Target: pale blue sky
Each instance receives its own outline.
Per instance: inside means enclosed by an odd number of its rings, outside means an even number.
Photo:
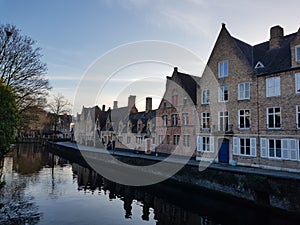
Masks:
[[[300,28],[299,11],[300,2],[295,0],[287,1],[266,1],[256,0],[250,1],[230,0],[226,1],[208,0],[175,0],[171,1],[163,0],[91,0],[87,1],[79,0],[0,0],[0,23],[8,23],[16,25],[24,35],[32,37],[42,49],[43,60],[48,66],[48,77],[53,88],[53,93],[61,92],[73,103],[76,90],[80,80],[92,64],[104,54],[121,45],[138,41],[149,40],[155,40],[173,43],[188,49],[198,56],[201,61],[206,62],[212,49],[223,22],[232,35],[250,44],[254,44],[269,40],[269,27],[279,24],[284,28],[286,34],[295,32]],[[150,67],[131,68],[127,71],[137,78],[147,68],[147,74],[152,73],[163,78],[167,75],[171,75],[172,65],[166,66],[153,66],[153,72]],[[114,100],[107,96],[104,104],[110,104]],[[120,106],[126,104],[121,101]],[[158,85],[159,89],[164,85]]]

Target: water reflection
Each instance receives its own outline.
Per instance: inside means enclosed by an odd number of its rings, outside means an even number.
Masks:
[[[238,201],[219,197],[199,189],[195,190],[173,184],[168,181],[164,183],[145,187],[133,187],[121,185],[110,181],[99,175],[81,160],[70,162],[63,158],[53,154],[39,146],[33,145],[20,145],[4,159],[3,174],[2,179],[7,183],[0,191],[0,224],[90,224],[125,224],[136,225],[145,224],[168,225],[183,225],[246,224],[297,224],[298,220],[267,210],[242,204]]]

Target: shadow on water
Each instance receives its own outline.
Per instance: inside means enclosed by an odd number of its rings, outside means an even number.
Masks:
[[[140,209],[140,220],[158,225],[190,225],[239,224],[262,224],[266,225],[271,224],[278,225],[285,224],[298,224],[299,220],[299,216],[260,207],[207,190],[180,185],[170,180],[154,185],[143,187],[132,187],[118,184],[110,181],[104,178],[88,166],[83,159],[75,159],[57,156],[38,146],[30,145],[16,146],[16,149],[5,158],[3,175],[2,179],[6,181],[6,185],[0,190],[0,224],[37,224],[43,219],[43,215],[39,211],[39,207],[32,196],[25,194],[24,189],[31,183],[38,183],[40,178],[38,173],[44,168],[54,168],[56,166],[65,167],[70,166],[73,180],[77,185],[78,192],[97,196],[100,193],[108,197],[108,201],[117,201],[121,203],[122,207],[121,211],[115,211],[114,214],[123,214],[124,219],[131,224],[130,222],[137,212],[133,209],[137,204]],[[58,181],[53,179],[47,186],[41,187],[50,189],[49,195],[58,198],[65,193],[55,194],[55,187]],[[52,169],[53,176],[56,170]],[[88,204],[88,202],[84,202],[81,204]],[[85,224],[92,224],[87,221]],[[111,224],[115,224],[112,219]],[[109,207],[108,203],[105,207]]]

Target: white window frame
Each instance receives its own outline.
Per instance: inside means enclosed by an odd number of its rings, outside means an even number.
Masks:
[[[300,105],[296,105],[296,128],[299,129],[300,129]]]
[[[220,61],[218,64],[218,77],[221,78],[228,77],[229,71],[229,65],[228,60],[223,60],[225,61]]]
[[[281,90],[280,77],[278,76],[276,77],[271,77],[266,79],[266,97],[273,97],[280,96],[281,94]]]
[[[267,143],[268,145],[268,158],[275,159],[282,159],[283,154],[282,153],[282,141],[279,139],[268,139]],[[274,156],[270,156],[270,141],[273,141],[274,143]],[[280,157],[277,156],[277,149],[279,149],[279,148],[276,143],[277,143],[277,140],[280,144]]]
[[[159,144],[164,144],[164,135],[158,135],[158,140],[159,138],[158,143]]]
[[[296,94],[300,94],[300,73],[296,73],[295,76],[295,92]],[[299,47],[300,49],[300,46]]]
[[[228,102],[229,98],[229,90],[228,86],[223,86],[219,88],[219,102]],[[225,100],[225,91],[227,91],[227,100]]]
[[[189,117],[188,113],[182,113],[182,125],[185,126],[189,125]]]
[[[256,138],[243,138],[233,137],[233,155],[247,156],[252,157],[256,157]],[[241,152],[242,148],[241,144],[241,140],[245,140],[243,141],[249,140],[249,154],[244,153],[243,155]]]
[[[210,129],[210,112],[202,112],[201,115],[201,129],[205,130],[206,129]],[[207,124],[208,122],[208,126],[206,127],[204,127],[204,124]]]
[[[143,142],[143,137],[137,136],[136,139],[136,143],[138,144],[142,144]]]
[[[168,114],[167,116],[166,114],[162,116],[162,118],[163,126],[166,127],[168,126]]]
[[[202,90],[202,104],[209,104],[210,102],[210,90],[208,89],[204,89],[206,90]]]
[[[249,130],[251,127],[251,110],[249,109],[242,109],[238,110],[238,128],[242,130]],[[244,123],[244,127],[241,127],[240,120],[241,122],[241,117],[243,117]],[[249,127],[246,127],[246,121],[247,119],[245,118],[249,117]],[[241,116],[241,111],[244,111],[244,114],[242,115]],[[246,111],[249,111],[249,114],[246,114]]]
[[[300,45],[296,45],[298,46],[295,46],[295,60],[296,62],[300,62]],[[298,56],[298,50],[299,52],[299,59]]]
[[[197,151],[200,152],[206,152],[213,153],[214,151],[214,137],[212,136],[197,136]],[[209,140],[209,143],[203,143],[203,140]]]
[[[227,111],[222,111],[218,112],[218,130],[221,131],[228,131],[229,129],[229,112]],[[223,126],[224,127],[221,127],[221,119],[223,123],[222,122]],[[227,130],[226,127],[226,117],[227,119]],[[227,115],[224,114],[228,113],[227,114]],[[220,115],[223,114],[222,116]]]
[[[245,82],[243,83],[239,83],[238,86],[238,100],[249,100],[250,98],[250,82]]]
[[[188,147],[190,146],[190,137],[192,136],[188,135],[184,134],[186,135],[183,135],[183,146]]]
[[[267,118],[267,128],[270,129],[281,129],[282,125],[281,109],[281,107],[268,107],[266,112]],[[280,121],[280,126],[278,127],[276,127],[276,116],[277,112],[276,114],[275,109],[276,109],[279,108],[280,112],[279,111]],[[273,119],[274,127],[270,127],[269,115],[272,115],[273,115]],[[273,109],[273,112],[270,114],[269,113],[269,109]]]

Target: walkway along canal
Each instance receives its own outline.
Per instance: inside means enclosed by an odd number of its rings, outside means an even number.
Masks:
[[[235,198],[243,199],[262,206],[274,208],[290,212],[300,214],[300,174],[282,171],[267,170],[255,168],[241,167],[224,164],[211,164],[208,168],[203,171],[199,171],[199,162],[192,159],[177,173],[169,179],[179,185],[183,185],[190,188],[203,188],[216,191]],[[121,161],[133,165],[149,165],[165,159],[165,156],[146,155],[123,151],[115,151],[110,153]],[[106,150],[84,146],[80,146],[80,149],[84,154],[85,159],[89,159],[89,162],[93,161],[98,165],[100,164],[105,167],[112,167],[112,165],[105,156],[107,152]],[[49,143],[49,147],[57,153],[71,159],[82,157],[77,145],[73,143],[65,142],[60,143]],[[122,166],[114,165],[115,173],[119,173],[123,176],[127,175],[122,173]],[[180,157],[177,161],[171,163],[180,163]],[[147,171],[144,173],[150,173],[153,171]]]

